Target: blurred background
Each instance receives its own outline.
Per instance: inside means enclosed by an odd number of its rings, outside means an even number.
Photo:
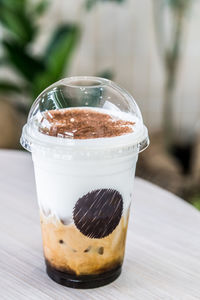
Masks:
[[[21,129],[26,119],[30,106],[39,93],[47,86],[63,77],[75,75],[96,75],[112,79],[125,88],[133,95],[140,107],[146,124],[150,130],[151,145],[140,158],[137,170],[137,175],[155,183],[182,197],[200,210],[200,60],[200,41],[199,37],[200,19],[200,0],[83,0],[0,0],[0,148],[20,149],[19,140]]]

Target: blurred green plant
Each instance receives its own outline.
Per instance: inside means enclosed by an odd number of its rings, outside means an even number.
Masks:
[[[86,9],[90,10],[94,5],[100,2],[114,2],[121,3],[125,1],[126,0],[86,0],[86,4],[85,2],[86,6]]]
[[[183,171],[185,173],[189,172],[191,156],[191,147],[194,145],[184,145],[184,147],[175,144],[179,142],[175,133],[176,132],[173,117],[173,108],[174,92],[177,81],[177,73],[181,56],[181,50],[182,42],[185,31],[185,17],[191,7],[194,0],[153,0],[155,28],[159,53],[165,69],[165,75],[164,97],[163,116],[163,130],[165,138],[167,150],[171,151],[182,165]],[[166,19],[166,12],[169,19],[168,23]]]
[[[157,36],[158,45],[159,53],[163,62],[165,68],[166,74],[166,78],[164,96],[163,123],[163,128],[168,139],[171,140],[173,133],[173,127],[172,110],[173,94],[177,79],[177,72],[180,59],[181,55],[181,45],[183,37],[184,31],[184,23],[185,17],[188,11],[192,4],[193,0],[153,0],[154,7],[154,11],[155,29]],[[167,32],[167,28],[169,24],[167,24],[165,16],[166,10],[167,8],[170,16],[170,23],[172,25],[169,32]],[[169,33],[170,38],[167,37]]]
[[[0,0],[0,23],[4,29],[3,36],[0,40],[0,45],[2,49],[2,54],[0,57],[0,66],[5,66],[18,74],[22,80],[22,84],[20,85],[5,79],[0,81],[0,94],[17,93],[25,94],[29,100],[25,109],[28,110],[34,98],[45,88],[62,77],[64,72],[69,66],[73,52],[79,39],[80,31],[79,26],[72,24],[66,24],[58,26],[52,34],[48,44],[43,53],[39,56],[32,54],[30,50],[40,31],[38,23],[40,16],[46,12],[49,3],[47,0],[43,0],[36,3],[30,0]]]

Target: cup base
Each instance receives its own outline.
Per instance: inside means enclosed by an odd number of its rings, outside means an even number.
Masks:
[[[118,267],[114,269],[98,275],[84,275],[78,276],[60,271],[54,268],[47,262],[46,263],[46,271],[49,277],[53,280],[59,284],[69,287],[79,289],[87,289],[100,287],[108,284],[112,282],[119,277],[119,276],[121,272],[121,266],[118,266]]]

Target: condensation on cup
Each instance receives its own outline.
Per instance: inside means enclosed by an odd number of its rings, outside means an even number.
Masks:
[[[140,110],[131,95],[111,81],[95,77],[72,77],[60,80],[42,92],[32,105],[27,122],[23,129],[21,140],[22,146],[32,153],[34,167],[43,241],[43,247],[47,273],[55,282],[74,288],[89,288],[98,287],[110,283],[120,275],[123,261],[130,206],[134,193],[133,185],[138,154],[148,146],[149,142],[147,129],[144,125]]]

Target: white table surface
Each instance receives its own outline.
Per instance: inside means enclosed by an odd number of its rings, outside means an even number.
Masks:
[[[121,276],[114,282],[104,287],[88,290],[76,290],[61,286],[52,281],[46,274],[42,250],[42,246],[32,164],[30,155],[24,152],[16,151],[6,151],[0,150],[0,268],[0,299],[12,300],[31,299],[38,300],[48,299],[91,300],[95,299],[104,300],[185,300],[200,299],[200,213],[194,208],[172,194],[161,189],[147,182],[137,178],[135,182],[135,193],[130,218],[125,259]]]

